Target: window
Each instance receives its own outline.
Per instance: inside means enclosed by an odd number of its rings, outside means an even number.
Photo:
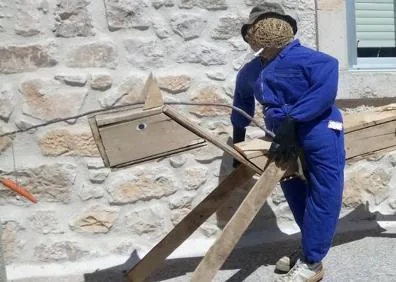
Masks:
[[[350,65],[356,68],[396,68],[396,37],[395,18],[396,0],[347,0],[347,6],[349,21],[348,20],[349,56]]]

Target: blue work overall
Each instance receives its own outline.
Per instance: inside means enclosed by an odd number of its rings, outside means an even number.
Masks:
[[[306,165],[307,182],[297,178],[280,183],[282,188],[302,235],[302,244],[305,260],[309,263],[320,262],[327,254],[331,246],[342,204],[345,158],[343,123],[341,114],[335,105],[338,85],[338,62],[335,58],[320,52],[302,46],[298,40],[294,40],[287,46],[272,60],[264,66],[258,57],[244,66],[238,74],[233,104],[253,116],[255,109],[255,98],[263,105],[266,126],[275,133],[279,125],[286,116],[293,118],[297,123],[297,142],[303,152]],[[232,123],[235,128],[245,128],[250,122],[234,110],[231,115]]]

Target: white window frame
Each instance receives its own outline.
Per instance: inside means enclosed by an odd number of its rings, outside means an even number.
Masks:
[[[396,69],[396,57],[369,58],[357,58],[357,50],[356,27],[355,0],[346,0],[347,18],[347,27],[348,49],[348,60],[350,68],[358,70],[361,69],[387,70],[392,69]]]

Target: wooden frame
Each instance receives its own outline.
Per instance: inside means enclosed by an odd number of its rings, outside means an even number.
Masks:
[[[201,138],[189,130],[185,128],[168,116],[164,114],[164,107],[160,91],[156,81],[152,75],[150,75],[143,90],[146,97],[146,101],[143,108],[135,108],[125,109],[117,112],[113,111],[89,117],[89,122],[93,136],[105,165],[113,169],[117,169],[190,150],[198,148],[206,145],[206,140]]]

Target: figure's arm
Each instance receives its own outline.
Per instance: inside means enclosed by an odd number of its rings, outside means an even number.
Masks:
[[[235,90],[233,100],[233,106],[237,107],[241,109],[251,116],[254,116],[255,112],[255,100],[253,90],[247,83],[246,79],[244,76],[243,72],[240,72],[237,77]],[[234,128],[244,128],[250,124],[250,120],[245,117],[238,112],[232,109],[231,117],[231,121]]]
[[[321,53],[315,52],[308,59],[306,69],[311,86],[294,105],[284,105],[282,109],[288,117],[291,118],[297,122],[306,122],[314,119],[321,115],[333,105],[336,98],[338,86],[338,62],[336,59]]]
[[[242,72],[240,72],[237,77],[236,85],[234,95],[233,102],[233,106],[237,107],[243,110],[248,114],[253,117],[255,112],[255,100],[253,91],[248,86]],[[246,128],[244,128],[250,124],[250,120],[243,116],[235,110],[232,110],[231,117],[231,122],[233,126],[233,144],[245,141]],[[236,160],[233,161],[233,167],[235,167],[240,163]]]

